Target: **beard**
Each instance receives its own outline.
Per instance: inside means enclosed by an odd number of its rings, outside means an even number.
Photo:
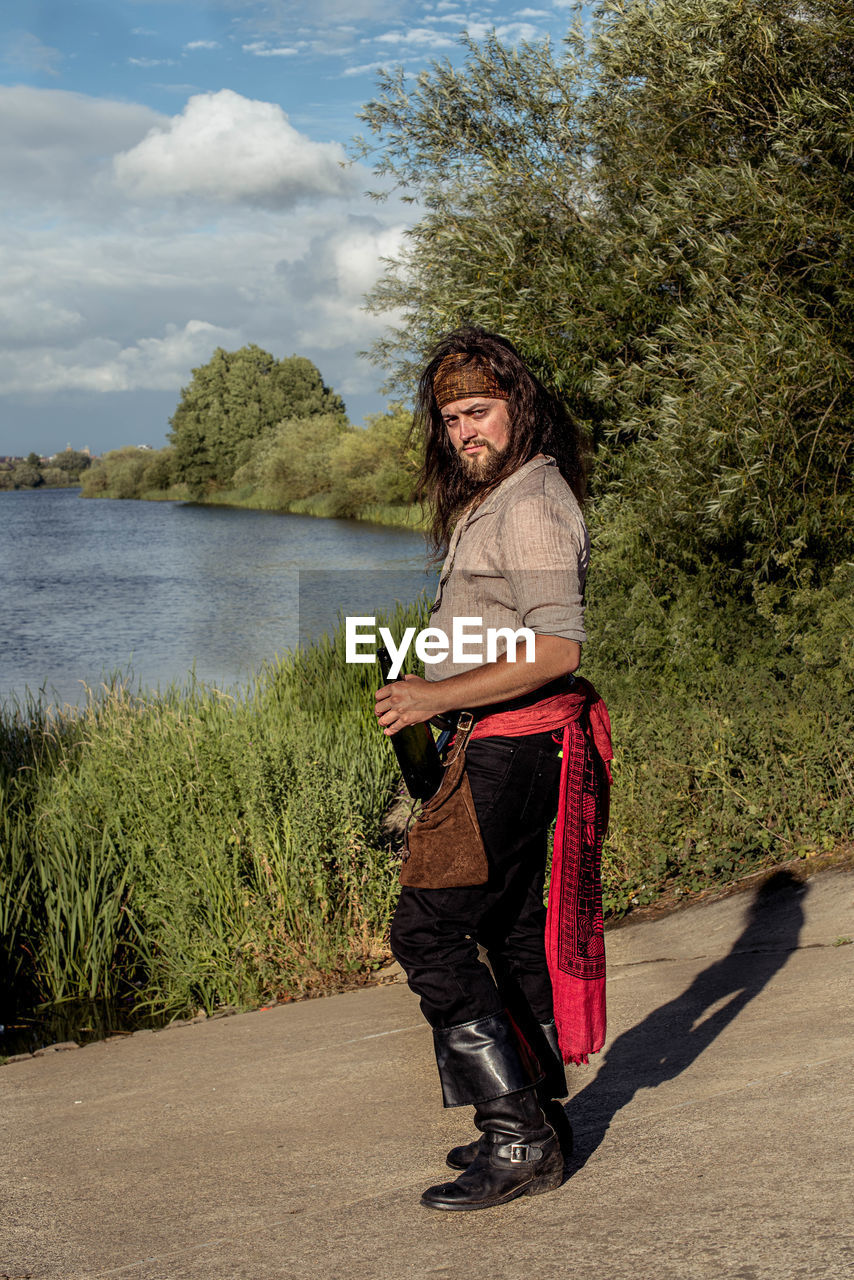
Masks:
[[[506,461],[503,451],[498,451],[490,441],[479,439],[473,442],[483,446],[486,452],[470,458],[461,448],[458,452],[457,456],[466,488],[473,495],[483,488],[493,484],[500,477]]]

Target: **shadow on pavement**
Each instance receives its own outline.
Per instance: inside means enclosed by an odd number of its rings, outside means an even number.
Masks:
[[[613,1042],[595,1079],[568,1101],[566,1110],[576,1132],[575,1152],[568,1166],[569,1174],[581,1168],[602,1142],[614,1116],[631,1102],[637,1090],[654,1088],[684,1071],[744,1009],[784,965],[797,945],[804,918],[802,899],[808,888],[790,871],[777,871],[761,885],[749,909],[746,927],[726,956],[701,972],[681,995],[656,1010]]]

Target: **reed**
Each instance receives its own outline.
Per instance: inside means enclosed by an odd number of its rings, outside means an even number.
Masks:
[[[385,934],[396,882],[396,858],[381,835],[381,819],[398,782],[393,752],[375,724],[372,693],[379,679],[371,666],[345,664],[343,634],[262,669],[242,698],[193,681],[153,696],[118,679],[91,693],[85,707],[57,712],[35,698],[0,713],[0,888],[3,904],[0,944],[19,995],[44,1001],[133,993],[149,1009],[178,1011],[315,993],[349,982],[388,955]],[[393,627],[421,619],[399,611]]]
[[[32,900],[30,886],[34,873],[25,836],[25,823],[22,815],[11,813],[4,790],[0,795],[2,814],[0,818],[0,997],[6,1002],[11,1001],[21,981],[28,957],[24,947]]]

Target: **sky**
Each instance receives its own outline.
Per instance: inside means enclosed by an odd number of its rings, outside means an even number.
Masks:
[[[393,197],[379,204],[366,194],[377,185],[369,167],[347,162],[349,141],[362,130],[356,114],[375,91],[377,69],[402,65],[413,76],[438,57],[462,62],[461,31],[480,38],[493,28],[509,43],[563,37],[573,17],[573,0],[543,0],[534,8],[504,0],[478,0],[472,7],[447,0],[86,0],[18,0],[0,15],[0,165],[4,194],[0,227],[0,454],[52,453],[68,444],[97,453],[128,444],[162,445],[182,388],[219,345],[231,350],[253,342],[278,356],[307,355],[344,399],[353,423],[384,408],[383,371],[358,355],[378,337],[387,321],[364,313],[363,298],[382,271],[382,258],[395,255],[414,210]]]

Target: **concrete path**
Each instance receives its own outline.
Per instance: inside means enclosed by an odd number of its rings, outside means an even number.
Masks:
[[[465,1280],[648,1280],[850,1280],[854,1275],[852,1156],[852,981],[854,922],[854,873],[830,870],[799,886],[735,896],[612,931],[609,940],[609,1041],[595,1065],[572,1069],[568,1110],[578,1137],[571,1175],[559,1191],[479,1213],[443,1214],[418,1206],[421,1189],[446,1177],[445,1149],[470,1137],[470,1110],[442,1111],[428,1033],[412,995],[401,983],[51,1054],[0,1068],[3,1138],[0,1277],[154,1280],[259,1280],[296,1276],[314,1280],[402,1280],[452,1276]]]

